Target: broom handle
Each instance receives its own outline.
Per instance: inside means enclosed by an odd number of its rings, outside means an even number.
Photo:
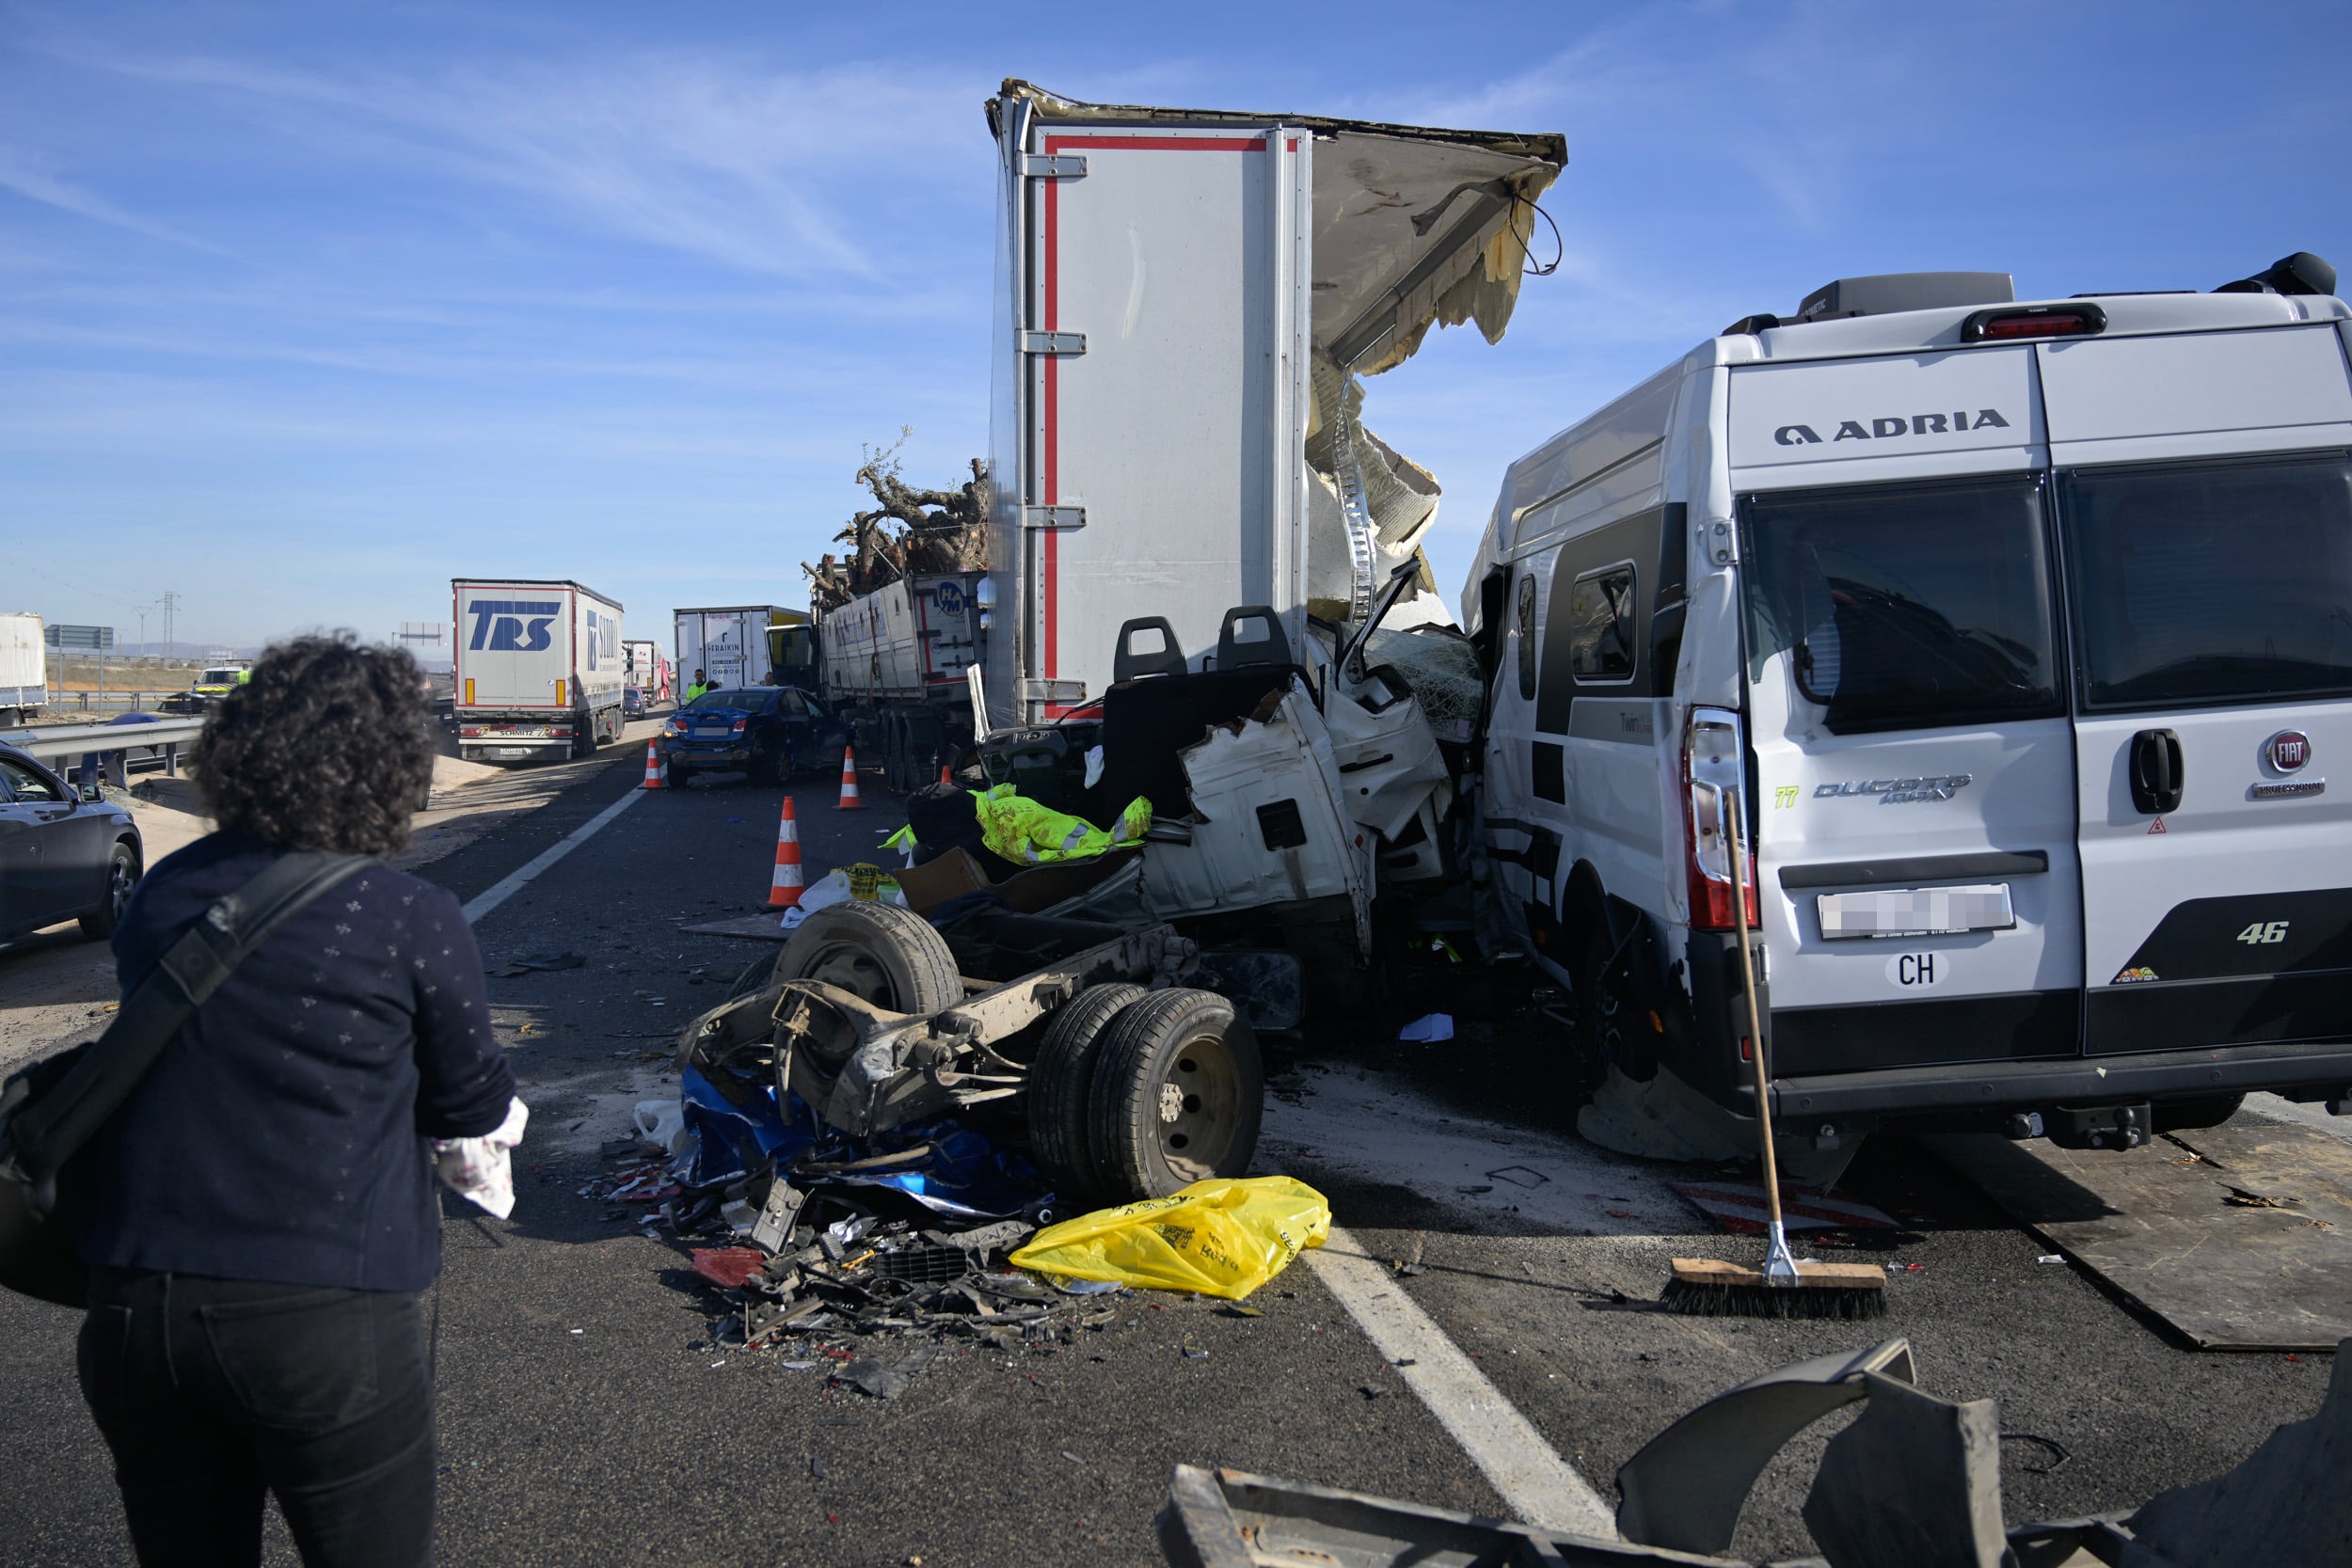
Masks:
[[[1742,798],[1724,788],[1718,794],[1730,852],[1736,926],[1744,998],[1750,1029],[1751,1055],[1756,1101],[1762,1176],[1772,1230],[1777,1239],[1783,1224],[1771,1118],[1768,1110],[1769,1082],[1751,944],[1751,928],[1746,907],[1747,864],[1740,828]]]

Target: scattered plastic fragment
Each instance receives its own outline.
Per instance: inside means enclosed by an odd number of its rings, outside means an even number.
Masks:
[[[2038,1257],[2036,1260],[2039,1264],[2060,1264],[2064,1262],[2064,1255],[2057,1254],[2045,1254]]]
[[[1442,1013],[1431,1013],[1407,1023],[1399,1030],[1397,1037],[1399,1041],[1408,1043],[1440,1043],[1454,1038],[1454,1022],[1450,1015]]]
[[[691,1249],[691,1265],[695,1274],[723,1289],[736,1289],[761,1273],[767,1262],[767,1256],[755,1247],[737,1247],[723,1249]]]

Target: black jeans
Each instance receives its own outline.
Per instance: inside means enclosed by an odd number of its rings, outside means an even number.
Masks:
[[[139,1271],[94,1270],[88,1311],[78,1342],[83,1393],[113,1454],[134,1543],[143,1568],[257,1564],[265,1492],[274,1494],[310,1568],[408,1568],[431,1561],[436,1467],[432,1385],[421,1295],[226,1280]]]

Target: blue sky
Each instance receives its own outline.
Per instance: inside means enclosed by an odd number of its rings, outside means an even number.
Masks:
[[[0,0],[0,607],[138,631],[135,607],[178,592],[181,639],[245,643],[324,625],[384,637],[401,621],[443,618],[453,574],[571,575],[625,601],[630,632],[664,638],[674,605],[804,601],[800,572],[856,507],[859,451],[912,424],[907,477],[950,483],[985,446],[992,181],[981,102],[1009,73],[1074,96],[1565,134],[1572,163],[1545,202],[1566,242],[1558,274],[1530,280],[1502,345],[1455,330],[1370,388],[1367,421],[1446,486],[1431,553],[1450,595],[1509,460],[1740,314],[1781,309],[1833,276],[1914,269],[2009,269],[2025,295],[2219,284],[2300,248],[2352,265],[2344,152],[2352,136],[2340,9],[2247,20],[2195,5],[1192,5],[1123,8],[223,4],[10,6]]]

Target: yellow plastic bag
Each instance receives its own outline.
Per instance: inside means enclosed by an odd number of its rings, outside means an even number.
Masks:
[[[1324,1196],[1292,1178],[1279,1177],[1215,1179],[1193,1183],[1172,1196],[1093,1212],[1047,1227],[1009,1258],[1013,1265],[1051,1275],[1241,1300],[1283,1270],[1303,1248],[1323,1245],[1332,1220]]]

